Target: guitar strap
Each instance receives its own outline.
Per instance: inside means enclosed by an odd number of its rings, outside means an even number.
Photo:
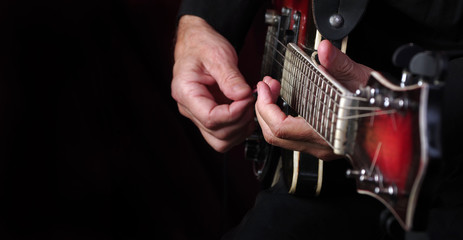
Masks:
[[[359,21],[365,11],[368,1],[369,0],[313,0],[313,9],[314,21],[318,30],[323,37],[331,41],[336,46],[340,48],[342,40],[352,31]]]
[[[345,47],[342,40],[347,40],[348,34],[353,30],[360,20],[368,4],[368,0],[313,0],[313,12],[315,25],[322,38],[329,40],[333,45],[342,50],[345,51]],[[393,215],[386,209],[381,216],[380,222],[388,236],[393,236],[400,235],[401,229],[397,223],[393,225]],[[407,235],[407,240],[421,240],[426,238],[420,238],[423,236],[422,232],[412,232]]]

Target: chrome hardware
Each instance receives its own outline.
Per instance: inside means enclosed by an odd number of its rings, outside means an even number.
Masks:
[[[291,11],[291,9],[284,7],[282,9],[282,14],[287,16],[290,15]]]
[[[369,106],[374,107],[379,107],[385,109],[406,110],[416,105],[409,101],[406,96],[399,96],[391,91],[384,89],[378,90],[380,89],[368,86],[355,90],[355,96],[365,99]]]
[[[295,11],[293,14],[293,23],[292,30],[294,33],[295,40],[297,43],[297,38],[298,40],[300,26],[301,14],[299,11]]]
[[[269,25],[276,26],[278,25],[279,21],[279,17],[276,12],[272,10],[268,10],[265,15],[265,23]]]
[[[375,191],[376,194],[384,194],[392,196],[396,196],[397,194],[397,187],[395,185],[391,185],[387,187],[375,187],[374,191]]]
[[[346,177],[351,178],[357,178],[362,182],[366,182],[381,183],[382,185],[382,181],[383,179],[381,175],[377,173],[373,174],[365,169],[363,169],[359,170],[361,171],[348,169],[347,171],[346,169]]]
[[[343,17],[339,14],[334,14],[330,16],[329,21],[330,25],[335,28],[339,28],[343,26],[344,22],[344,21]]]
[[[387,186],[385,184],[383,180],[382,174],[377,172],[378,171],[369,171],[365,169],[358,170],[354,170],[348,169],[346,172],[346,177],[351,178],[358,179],[358,181],[365,183],[373,184],[375,186],[373,191],[377,194],[385,194],[389,195],[393,197],[397,195],[397,187],[393,183]]]

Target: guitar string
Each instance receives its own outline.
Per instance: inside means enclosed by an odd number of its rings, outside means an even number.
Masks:
[[[335,138],[333,129],[335,124],[333,123],[337,120],[334,118],[338,115],[330,108],[328,108],[328,114],[326,115],[331,115],[332,117],[333,115],[332,120],[328,119],[325,121],[325,134],[321,134],[329,143],[333,142],[334,137]],[[309,116],[314,114],[314,110],[315,108],[310,105],[309,106],[310,109],[304,109],[304,113],[301,115],[306,115],[304,116],[303,116],[309,124],[310,126],[311,122],[314,126],[314,122],[309,120]],[[279,46],[275,47],[272,42],[272,44],[271,45],[267,43],[267,46],[271,46],[272,50],[276,52],[280,56],[282,60],[285,60],[285,56],[283,55],[284,54],[277,49],[275,49]],[[274,60],[280,67],[280,69],[284,69],[284,64],[281,62],[272,54],[272,56],[271,60]],[[273,39],[277,41],[276,43],[285,50],[287,48],[276,38]],[[268,67],[270,60],[267,60],[267,62],[265,62],[266,66]],[[328,126],[332,127],[330,132],[328,132]],[[293,75],[292,71],[287,71],[287,73],[289,73]],[[322,126],[322,130],[323,130],[323,127],[321,123],[320,126]],[[283,89],[284,87],[284,83],[282,85]],[[323,131],[319,131],[319,132],[323,132]],[[337,103],[334,104],[338,105]],[[267,59],[269,58],[264,58]]]
[[[312,127],[318,131],[320,135],[331,142],[335,139],[333,128],[337,129],[335,126],[338,119],[341,120],[357,119],[362,118],[395,113],[395,110],[383,110],[378,107],[365,107],[353,106],[355,107],[344,106],[340,107],[336,99],[333,99],[332,95],[328,94],[316,83],[314,79],[308,79],[310,86],[303,81],[298,81],[306,90],[310,91],[309,87],[313,87],[311,98],[316,101],[313,105],[309,104],[308,107],[299,105],[300,106],[296,106],[298,112],[302,112],[303,117]],[[303,61],[298,61],[299,65],[302,64],[302,67],[297,67],[298,64],[285,56],[284,53],[277,49],[279,45],[285,52],[288,48],[284,44],[275,37],[274,38],[275,42],[271,44],[266,39],[266,42],[270,48],[280,56],[281,60],[289,62],[291,66],[296,66],[297,74],[286,68],[283,63],[272,54],[271,60],[268,57],[263,61],[268,65],[272,61],[279,65],[282,70],[286,70],[286,73],[291,75],[292,80],[298,79],[298,75],[305,76],[303,67],[310,72],[310,74],[327,84],[326,89],[329,85],[332,91],[334,87],[326,78],[323,74],[313,69],[314,67]],[[366,113],[356,114],[346,116],[338,116],[335,105],[339,109],[370,111]],[[340,94],[341,99],[343,97],[349,99],[366,102],[368,99],[359,97]],[[289,80],[284,82],[294,89],[298,94],[296,97],[300,97],[301,90],[296,87]],[[329,104],[334,103],[333,107],[327,104],[327,100]],[[303,96],[303,98],[307,103],[307,97]],[[335,89],[336,94],[340,93]],[[323,113],[321,113],[321,108],[323,108]],[[273,46],[276,42],[277,47]],[[282,88],[285,86],[282,82]]]
[[[316,108],[320,109],[320,104],[316,107],[309,104],[308,109],[303,106],[294,106],[300,113],[302,107],[302,112],[301,114],[311,126],[313,126],[328,143],[333,143],[336,138],[334,129],[337,121],[337,114],[334,110],[338,104],[335,100],[332,108],[330,105],[326,108],[326,104],[327,103],[323,102],[323,109],[328,109],[325,114],[322,114],[320,119],[320,110],[317,118],[315,118],[316,112]],[[272,46],[273,50],[277,52],[283,60],[285,59],[291,61],[290,59],[286,59],[281,52],[273,47],[273,43]],[[280,66],[281,70],[284,68],[284,64],[279,61],[276,57],[272,57]],[[280,46],[284,51],[287,47],[280,43],[279,42]],[[283,92],[284,90],[286,81],[282,83]],[[315,88],[314,83],[313,85],[312,81],[308,84],[312,85],[311,88]],[[314,96],[317,98],[321,97],[326,99],[326,93],[325,96]],[[286,71],[286,73],[295,74],[291,71]],[[331,95],[329,99],[331,101],[330,104],[333,100]],[[317,92],[321,92],[317,85]],[[295,78],[295,75],[289,78]],[[307,84],[302,83],[306,86],[307,89]],[[320,103],[320,98],[317,102]],[[307,102],[307,97],[305,97],[305,98]],[[293,65],[295,63],[290,63]],[[305,79],[308,81],[310,79]],[[268,67],[268,61],[267,64]],[[310,97],[313,98],[313,96]]]
[[[378,107],[351,107],[345,106],[344,109],[351,110],[362,110],[369,111],[367,110],[373,111],[380,110],[380,108]],[[284,69],[295,78],[297,77],[295,73],[284,67],[284,65],[275,58],[273,58],[274,62],[278,64],[280,67]],[[340,97],[344,97],[352,100],[367,101],[367,99],[359,97],[352,96],[346,95],[342,96]],[[317,83],[313,86],[316,87],[316,91],[322,91],[321,93],[325,95],[327,95],[321,88]],[[295,89],[296,87],[292,83],[291,85],[291,81],[287,81],[287,82],[291,87]],[[289,62],[293,65],[295,65],[294,62],[290,62],[292,61],[288,59],[284,59]],[[331,87],[333,87],[332,83],[330,85],[328,81],[324,81]],[[307,84],[302,83],[302,86],[303,85],[308,88]],[[312,71],[314,70],[309,70],[314,74],[317,74]],[[319,98],[316,100],[323,101],[321,100],[323,99]],[[336,100],[332,98],[328,100]],[[335,92],[339,93],[339,90]],[[300,69],[297,70],[301,71]],[[305,100],[307,100],[306,97]],[[308,90],[310,89],[305,89]]]
[[[346,130],[338,128],[337,121],[340,120],[357,119],[365,117],[373,117],[378,115],[391,114],[396,110],[383,111],[378,107],[358,107],[360,106],[348,107],[344,106],[340,107],[337,101],[332,96],[321,89],[323,82],[327,83],[326,88],[330,87],[331,93],[334,89],[341,99],[343,98],[367,103],[368,99],[339,93],[338,89],[325,77],[323,73],[320,73],[316,67],[303,61],[305,58],[297,58],[298,62],[286,58],[285,53],[288,48],[275,35],[266,39],[265,47],[266,46],[263,64],[265,64],[262,69],[264,71],[270,67],[272,73],[276,68],[272,61],[278,65],[281,69],[277,69],[281,74],[285,73],[290,75],[291,81],[297,81],[298,77],[294,72],[284,66],[284,62],[288,61],[292,67],[296,66],[296,70],[298,75],[306,77],[307,83],[301,80],[297,83],[303,85],[304,89],[310,92],[310,98],[317,102],[316,103],[302,106],[298,106],[297,112],[301,112],[301,108],[307,122],[332,148],[337,140],[343,140],[338,138],[336,132]],[[354,112],[363,111],[367,111],[367,113],[355,114],[348,116],[337,116],[340,109],[354,110]],[[289,81],[285,82],[294,90],[295,86]],[[322,114],[320,119],[320,109],[322,105],[323,112],[327,114]],[[296,89],[299,94],[304,91],[301,89]],[[315,81],[322,81],[320,87]],[[327,104],[326,100],[330,104],[334,102],[333,107]],[[309,79],[311,75],[317,79]],[[284,86],[282,82],[282,90],[285,91]],[[303,98],[307,103],[307,96]],[[338,107],[338,111],[336,111],[335,105]],[[311,116],[313,121],[308,120]],[[282,50],[282,53],[278,48],[279,46]],[[318,115],[315,119],[315,117],[318,111]],[[280,59],[276,59],[278,55]],[[307,71],[311,72],[307,75]]]
[[[330,100],[335,102],[339,108],[342,108],[348,110],[356,110],[371,111],[371,113],[359,114],[350,116],[344,118],[348,119],[357,118],[388,114],[395,112],[395,110],[382,110],[378,107],[350,107],[346,106],[340,107],[336,101],[332,97],[328,95],[315,83],[316,92],[320,92],[326,96],[329,96]],[[282,70],[287,70],[287,72],[295,78],[298,77],[289,69],[285,68],[283,63],[277,60],[277,58],[272,56],[272,59],[265,59],[267,65],[272,60],[280,66]],[[290,62],[293,66],[297,65],[295,63],[285,57],[282,52],[281,52],[275,47],[270,45],[271,49],[275,51],[278,55],[284,59],[281,60],[286,60]],[[368,101],[368,99],[354,96],[344,95],[340,96],[352,100],[356,100],[366,102]],[[280,41],[274,36],[274,40],[285,50],[288,48]],[[326,106],[326,103],[323,102],[323,97],[319,98],[315,100],[317,100]],[[294,88],[296,87],[288,81],[289,85]],[[300,62],[309,68],[306,62]],[[312,71],[313,74],[318,75],[311,69],[308,71]],[[308,85],[301,83],[307,87]],[[320,79],[326,81],[327,83],[326,79]],[[332,84],[328,84],[332,87]],[[301,71],[300,69],[297,70]]]

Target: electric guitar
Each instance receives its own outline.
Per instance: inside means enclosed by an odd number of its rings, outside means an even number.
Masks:
[[[357,191],[362,194],[367,194],[381,201],[391,212],[405,230],[411,229],[420,190],[429,161],[429,121],[428,117],[430,85],[423,81],[408,85],[398,86],[390,82],[378,72],[372,72],[367,85],[354,92],[348,90],[340,84],[327,72],[318,66],[316,58],[317,43],[322,39],[317,32],[312,21],[310,4],[304,1],[284,1],[275,3],[277,11],[272,10],[267,12],[266,21],[269,25],[262,67],[263,75],[269,75],[281,82],[280,96],[283,104],[305,120],[332,148],[335,154],[343,155],[350,160],[352,168],[346,171],[346,176],[355,179]],[[283,168],[283,174],[291,194],[318,195],[323,187],[324,176],[323,161],[306,154],[280,149],[264,143],[262,136],[254,135],[247,143],[247,154],[254,160],[256,175],[268,186],[274,184],[280,176],[278,169]],[[313,42],[308,41],[310,35],[315,35]],[[345,50],[345,40],[341,45]]]

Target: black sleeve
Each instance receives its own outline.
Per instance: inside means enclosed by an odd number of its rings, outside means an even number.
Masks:
[[[259,8],[266,0],[187,0],[183,0],[179,9],[178,17],[185,15],[193,15],[198,16],[204,19],[221,34],[230,41],[238,52],[241,47],[254,17],[256,14]]]

